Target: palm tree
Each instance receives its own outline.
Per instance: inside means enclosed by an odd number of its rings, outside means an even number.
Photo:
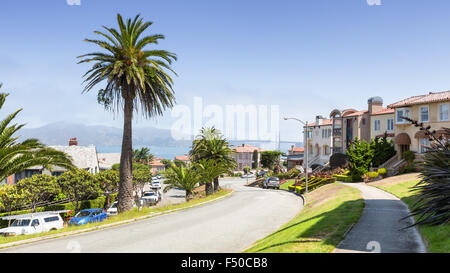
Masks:
[[[214,179],[218,177],[224,173],[228,171],[228,166],[223,162],[212,159],[208,159],[204,158],[194,163],[193,168],[197,170],[201,178],[201,182],[205,182],[205,192],[207,196],[213,193],[213,183]]]
[[[219,176],[231,170],[236,167],[236,162],[232,157],[233,151],[230,147],[229,143],[226,138],[222,135],[220,131],[214,127],[209,128],[202,128],[199,135],[194,139],[191,151],[189,153],[191,157],[193,162],[197,162],[203,159],[210,159],[214,160],[218,163],[222,164],[223,168],[222,169],[223,172],[217,175],[214,179],[214,191],[219,190]]]
[[[36,139],[27,139],[21,142],[17,140],[19,137],[13,137],[25,124],[11,124],[14,118],[20,113],[22,109],[19,109],[4,119],[0,121],[0,181],[4,180],[11,175],[17,173],[21,172],[31,167],[40,166],[51,170],[53,165],[65,168],[69,170],[75,168],[73,164],[70,156],[63,152],[47,147]],[[0,93],[0,110],[5,102],[8,95],[7,93]],[[0,83],[0,89],[2,86]]]
[[[153,154],[150,153],[150,149],[146,147],[142,147],[141,149],[134,149],[133,152],[133,160],[140,163],[147,164],[153,161],[154,157]]]
[[[157,44],[159,39],[164,39],[164,35],[158,34],[145,36],[141,35],[153,22],[143,22],[138,14],[133,20],[129,19],[124,22],[119,13],[117,17],[119,30],[103,26],[106,32],[97,31],[93,32],[107,40],[96,40],[86,39],[86,41],[97,45],[107,51],[87,54],[78,57],[83,59],[78,63],[95,62],[84,76],[87,84],[83,92],[87,92],[102,82],[106,82],[106,86],[98,91],[98,102],[104,105],[106,109],[115,112],[123,110],[124,114],[124,125],[120,166],[120,179],[118,201],[118,212],[130,211],[133,207],[132,156],[132,125],[133,111],[141,110],[144,117],[150,117],[156,115],[161,115],[166,108],[171,108],[175,102],[172,78],[166,73],[167,69],[175,74],[170,65],[176,58],[176,54],[163,50],[149,50],[143,49],[148,45]]]
[[[189,201],[193,199],[193,191],[196,186],[200,180],[200,175],[196,170],[191,167],[178,166],[174,164],[170,168],[165,171],[164,176],[165,179],[164,184],[166,185],[163,191],[165,193],[171,189],[176,188],[180,188],[185,190],[186,194],[186,201]]]

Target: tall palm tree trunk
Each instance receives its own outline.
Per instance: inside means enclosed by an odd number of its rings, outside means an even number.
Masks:
[[[218,191],[219,189],[220,191],[219,178],[220,177],[216,177],[215,179],[214,177],[214,192]]]
[[[124,124],[122,144],[120,164],[120,180],[119,184],[118,205],[118,211],[119,213],[131,210],[133,207],[133,193],[132,170],[132,124],[133,104],[133,100],[129,94],[126,94],[124,100],[125,98],[124,109]]]

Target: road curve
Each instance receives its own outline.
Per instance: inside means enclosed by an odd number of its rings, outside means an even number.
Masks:
[[[160,216],[128,224],[72,236],[48,240],[0,250],[0,252],[51,253],[79,252],[88,253],[136,253],[140,252],[149,253],[173,253],[239,252],[250,246],[256,241],[276,230],[295,216],[302,207],[302,199],[288,192],[279,190],[266,190],[244,186],[245,180],[238,178],[221,180],[221,185],[225,187],[231,187],[235,192],[229,197],[197,207]]]

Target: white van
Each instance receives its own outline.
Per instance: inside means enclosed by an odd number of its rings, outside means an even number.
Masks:
[[[64,225],[64,221],[59,214],[63,212],[43,212],[41,213],[37,213],[18,215],[12,216],[2,217],[3,220],[14,220],[10,226],[6,228],[0,229],[0,235],[7,236],[14,236],[28,234],[32,234],[46,232],[53,230],[63,229]]]

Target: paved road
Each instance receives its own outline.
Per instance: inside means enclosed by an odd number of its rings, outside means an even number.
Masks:
[[[202,206],[164,215],[134,223],[68,237],[39,242],[1,250],[0,252],[120,252],[160,252],[164,253],[177,252],[192,252],[196,253],[215,252],[238,252],[250,246],[256,241],[276,230],[295,216],[302,207],[302,199],[288,192],[277,190],[267,190],[245,187],[243,178],[221,180],[221,186],[232,187],[235,191],[232,196]]]
[[[402,230],[401,229],[413,223],[413,218],[398,221],[409,214],[408,208],[403,202],[393,195],[377,188],[360,183],[345,183],[346,185],[351,186],[360,190],[365,200],[365,208],[359,221],[347,235],[334,252],[370,252],[393,253],[417,253],[426,252],[424,244],[417,230],[413,228]]]

